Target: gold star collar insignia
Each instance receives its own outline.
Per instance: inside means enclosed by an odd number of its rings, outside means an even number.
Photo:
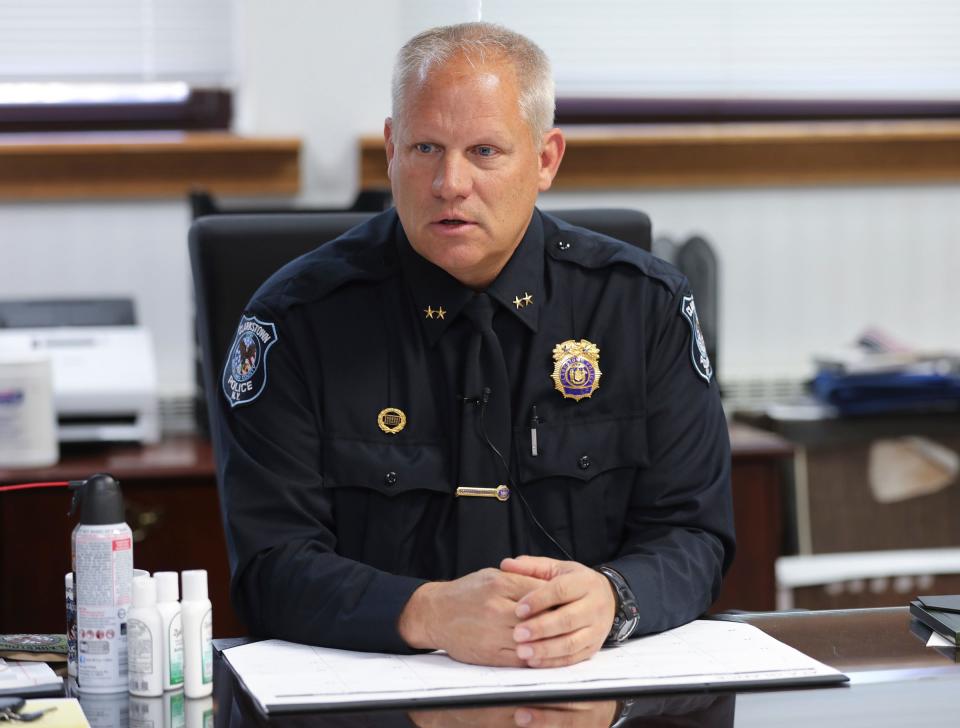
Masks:
[[[518,310],[532,304],[533,302],[533,296],[529,292],[525,292],[525,295],[522,297],[517,295],[513,301],[512,301]]]

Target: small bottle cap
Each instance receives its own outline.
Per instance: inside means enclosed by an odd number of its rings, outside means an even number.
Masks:
[[[207,574],[206,570],[188,570],[182,572],[182,586],[183,600],[188,601],[203,600],[208,598],[207,578]]]
[[[132,598],[132,606],[135,608],[155,606],[157,599],[157,594],[156,583],[153,578],[140,576],[133,579]]]
[[[157,598],[158,602],[175,602],[179,601],[179,581],[177,572],[166,571],[153,573],[157,586]]]

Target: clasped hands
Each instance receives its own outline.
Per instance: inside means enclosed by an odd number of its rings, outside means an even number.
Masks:
[[[616,600],[610,583],[602,574],[580,563],[543,557],[522,556],[503,560],[498,568],[483,569],[449,582],[430,582],[415,590],[400,616],[398,626],[401,637],[412,647],[419,649],[441,649],[460,662],[493,666],[559,667],[583,661],[597,652],[606,638],[613,622]]]

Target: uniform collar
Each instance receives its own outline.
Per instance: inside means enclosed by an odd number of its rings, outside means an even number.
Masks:
[[[414,251],[400,225],[397,243],[401,270],[417,309],[416,315],[420,319],[430,347],[435,344],[473,296],[474,291],[463,285],[445,271],[427,260]],[[543,303],[544,251],[544,236],[543,225],[539,211],[535,209],[527,229],[516,250],[502,271],[486,290],[491,297],[534,332],[538,329],[540,307]]]

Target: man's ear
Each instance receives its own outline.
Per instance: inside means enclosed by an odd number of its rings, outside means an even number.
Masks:
[[[384,124],[384,135],[385,149],[388,167],[387,173],[389,178],[391,176],[393,160],[395,151],[395,147],[393,135],[393,121],[391,117],[386,117]]]
[[[543,135],[542,145],[539,157],[539,191],[543,192],[550,188],[559,168],[565,149],[565,139],[560,129],[554,128]]]

